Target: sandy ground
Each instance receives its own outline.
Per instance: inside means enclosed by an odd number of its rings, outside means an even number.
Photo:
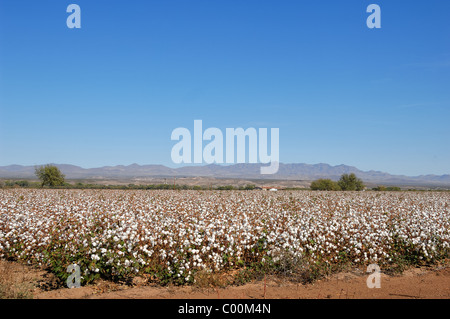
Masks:
[[[276,278],[272,278],[239,286],[229,286],[225,288],[178,287],[173,286],[163,287],[148,283],[143,278],[135,280],[133,286],[120,285],[104,281],[100,281],[93,285],[77,288],[56,288],[56,281],[53,275],[45,271],[11,262],[0,261],[0,280],[14,282],[12,286],[27,290],[28,298],[41,299],[182,299],[450,299],[450,267],[441,266],[413,268],[400,275],[389,275],[381,273],[380,288],[368,288],[366,282],[369,274],[358,271],[336,274],[311,284],[299,284]]]

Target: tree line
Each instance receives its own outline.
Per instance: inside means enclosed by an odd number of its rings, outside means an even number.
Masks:
[[[256,185],[250,184],[236,187],[231,185],[220,186],[192,185],[166,184],[157,184],[137,185],[133,184],[123,185],[108,185],[85,183],[80,182],[73,184],[65,182],[65,176],[55,165],[40,166],[35,168],[35,174],[40,182],[34,182],[26,180],[10,181],[0,181],[0,188],[5,187],[38,188],[43,187],[58,188],[81,189],[133,189],[137,190],[162,189],[189,190],[252,190],[256,189]],[[317,179],[310,184],[310,190],[335,191],[363,191],[366,187],[362,180],[353,173],[348,174],[343,174],[337,182],[330,179]],[[378,191],[400,191],[401,188],[393,186],[377,186],[371,190]],[[408,189],[413,191],[416,189]],[[292,190],[288,188],[285,190]]]
[[[349,174],[343,174],[338,181],[334,181],[330,179],[318,179],[312,182],[310,186],[311,190],[336,191],[363,191],[366,187],[362,180],[357,177],[354,173]],[[371,189],[371,190],[376,191],[401,191],[402,189],[396,186],[378,186]],[[414,192],[417,189],[407,189]]]
[[[365,189],[365,186],[362,180],[357,177],[354,173],[349,174],[343,174],[338,181],[334,181],[330,179],[319,179],[312,182],[310,186],[311,190],[315,190],[338,191],[361,191]]]
[[[230,185],[219,186],[193,185],[185,185],[165,183],[155,184],[143,184],[113,185],[109,185],[86,183],[76,182],[78,183],[69,183],[65,181],[65,175],[61,172],[59,168],[53,165],[47,165],[43,166],[35,167],[35,174],[39,181],[40,182],[35,182],[26,180],[6,181],[0,181],[0,187],[14,188],[18,187],[23,188],[40,188],[45,187],[50,188],[73,189],[105,189],[128,190],[174,189],[177,190],[253,190],[257,187],[251,183],[244,186],[238,186],[238,187]]]

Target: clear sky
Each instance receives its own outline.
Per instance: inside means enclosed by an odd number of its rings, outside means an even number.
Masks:
[[[170,151],[176,142],[170,139],[172,130],[183,126],[193,131],[194,119],[203,120],[203,127],[232,128],[280,128],[280,161],[286,163],[321,163],[353,165],[363,170],[379,170],[398,175],[450,174],[450,1],[438,0],[370,0],[327,1],[273,0],[167,0],[163,1],[49,0],[0,0],[0,165],[21,164],[69,163],[87,168],[109,165],[161,164],[173,167]],[[381,6],[381,29],[368,29],[366,7],[373,2]],[[66,7],[73,2],[81,7],[81,29],[68,29]]]

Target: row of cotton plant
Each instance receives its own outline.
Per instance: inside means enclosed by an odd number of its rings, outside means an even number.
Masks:
[[[415,262],[424,261],[430,262],[448,257],[450,238],[450,192],[325,192],[289,191],[277,192],[251,191],[184,191],[154,190],[150,191],[90,190],[33,190],[14,189],[0,191],[0,257],[19,260],[31,264],[49,266],[62,280],[68,277],[67,266],[74,263],[80,266],[84,283],[99,278],[127,278],[140,274],[148,274],[161,282],[192,283],[198,270],[219,272],[246,267],[252,264],[270,262],[275,266],[280,259],[288,256],[313,264],[321,263],[330,265],[342,263],[388,265],[406,258]]]

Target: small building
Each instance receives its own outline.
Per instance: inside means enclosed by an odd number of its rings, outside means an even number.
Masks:
[[[276,191],[284,189],[280,187],[266,186],[262,186],[261,189],[265,191]]]

